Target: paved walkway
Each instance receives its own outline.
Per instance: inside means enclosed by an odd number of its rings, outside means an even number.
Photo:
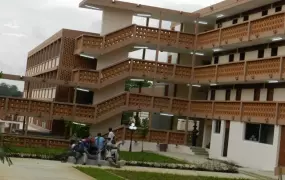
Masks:
[[[201,156],[185,154],[181,153],[163,152],[153,152],[159,154],[177,159],[186,161],[192,163],[204,163],[211,160],[208,160],[205,156]],[[239,168],[239,171],[243,174],[251,176],[261,180],[265,179],[266,180],[276,180],[279,178],[274,175],[274,172],[266,171],[262,171],[249,168]]]
[[[40,160],[30,159],[21,159],[13,158],[12,161],[13,161],[13,165],[9,167],[6,163],[4,164],[0,163],[0,180],[94,180],[94,178],[92,178],[80,172],[72,167],[72,164],[67,164],[55,161]]]

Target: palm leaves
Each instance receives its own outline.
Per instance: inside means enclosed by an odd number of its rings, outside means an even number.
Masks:
[[[4,165],[5,161],[7,162],[8,166],[12,165],[13,164],[10,158],[7,153],[9,151],[11,151],[11,149],[5,145],[4,141],[5,142],[5,140],[3,138],[3,137],[0,132],[0,141],[1,139],[0,144],[0,162],[1,160]]]

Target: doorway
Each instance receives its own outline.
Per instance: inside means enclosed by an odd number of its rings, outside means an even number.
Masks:
[[[224,140],[223,157],[227,157],[228,151],[229,134],[230,130],[230,121],[225,121],[225,133]]]

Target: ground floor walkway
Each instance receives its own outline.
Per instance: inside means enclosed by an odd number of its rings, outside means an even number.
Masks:
[[[72,164],[67,164],[55,161],[40,160],[32,159],[23,159],[14,158],[12,159],[13,163],[15,164],[9,167],[7,164],[2,164],[2,161],[0,164],[0,180],[55,180],[94,180],[94,179],[80,172],[74,168],[73,169]]]

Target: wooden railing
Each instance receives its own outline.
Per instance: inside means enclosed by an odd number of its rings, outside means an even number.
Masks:
[[[102,37],[98,36],[83,35],[77,38],[76,43],[75,54],[87,53],[88,54],[103,54],[114,50],[130,44],[159,44],[165,47],[172,47],[183,50],[193,49],[194,46],[195,36],[194,34],[185,33],[176,31],[169,30],[150,27],[141,26],[137,25],[133,25],[117,30],[106,35]]]
[[[182,116],[215,119],[221,119],[237,121],[263,123],[285,125],[285,102],[243,102],[227,101],[223,102],[215,101],[188,101],[187,99],[183,99],[168,97],[153,96],[144,94],[128,93],[125,92],[95,105],[85,105],[65,103],[40,101],[29,99],[0,97],[0,112],[5,114],[15,114],[24,116],[37,117],[45,119],[56,119],[74,121],[95,124],[124,111],[139,111],[154,112],[167,113]]]
[[[164,144],[168,144],[183,145],[185,144],[187,136],[186,137],[185,132],[173,131],[162,130],[150,129],[144,138],[141,131],[143,131],[139,128],[133,135],[133,140],[138,141],[139,141],[143,140],[147,142],[152,142]],[[130,140],[131,136],[131,131],[126,126],[122,126],[115,129],[114,132],[116,135],[117,141],[119,141]]]
[[[196,83],[206,84],[213,83],[222,83],[229,82],[236,83],[260,81],[275,80],[281,80],[285,78],[285,66],[284,62],[285,58],[283,57],[269,57],[271,58],[266,58],[254,60],[223,64],[204,66],[194,68],[194,78],[193,82]]]
[[[60,139],[56,139],[41,137],[23,136],[19,135],[3,134],[0,137],[0,142],[1,144],[5,144],[11,147],[11,146],[24,147],[37,147],[56,148],[68,148],[69,144],[69,142],[68,140]]]
[[[251,41],[258,39],[265,38],[278,35],[283,35],[285,31],[285,19],[284,12],[280,12],[272,15],[268,15],[258,19],[241,23],[227,27],[213,30],[199,34],[197,40],[197,49],[199,50],[216,48],[222,46]]]

